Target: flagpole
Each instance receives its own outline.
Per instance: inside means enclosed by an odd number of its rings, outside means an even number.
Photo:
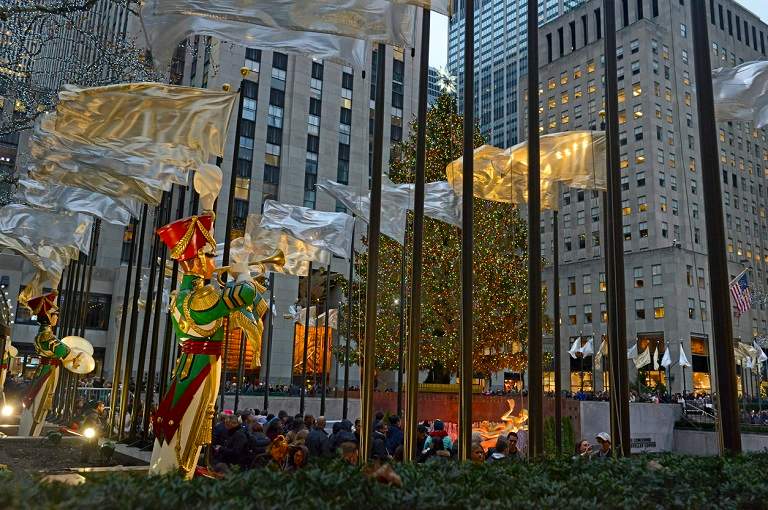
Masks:
[[[419,64],[419,91],[417,107],[417,122],[416,159],[414,193],[413,232],[411,282],[411,305],[408,337],[406,341],[406,374],[405,378],[406,404],[404,420],[404,447],[403,458],[405,462],[412,462],[416,454],[418,411],[418,381],[419,347],[421,335],[422,273],[424,214],[426,144],[426,120],[427,116],[429,41],[431,14],[428,9],[422,9],[422,25]]]
[[[274,298],[275,274],[272,270],[269,277],[269,288],[270,292],[269,297],[268,324],[267,323],[268,332],[264,364],[264,400],[263,407],[265,416],[267,413],[269,402],[269,388],[270,368],[272,345],[274,321],[273,313],[274,303]]]
[[[718,404],[719,443],[721,455],[728,453],[737,454],[742,450],[737,397],[735,364],[733,348],[733,331],[729,297],[725,232],[717,139],[713,127],[716,123],[711,72],[709,32],[706,6],[703,0],[689,1],[691,15],[697,108],[702,172],[703,198],[708,205],[705,209],[706,242],[708,249],[712,313],[711,321],[715,366],[715,392]]]
[[[349,378],[350,361],[349,361],[351,341],[352,325],[353,280],[354,274],[354,262],[355,252],[354,248],[355,242],[355,237],[356,219],[353,224],[349,268],[349,274],[347,294],[347,323],[345,343],[344,380],[342,419],[346,420],[348,418]]]
[[[325,295],[325,328],[323,340],[323,349],[321,359],[322,364],[321,371],[322,376],[321,383],[320,416],[324,416],[326,407],[326,384],[327,376],[326,371],[329,329],[330,308],[329,304],[330,300],[331,265],[329,261],[327,268]],[[317,367],[315,367],[315,372],[317,372]]]
[[[541,301],[541,247],[540,224],[541,192],[540,168],[539,97],[539,62],[538,53],[539,41],[538,2],[527,1],[527,29],[528,48],[534,50],[528,52],[528,75],[527,79],[528,97],[528,173],[527,186],[529,198],[528,223],[528,324],[529,420],[529,459],[537,459],[543,456],[544,450],[543,427],[543,392],[542,369],[543,347]],[[473,83],[474,73],[469,74],[465,71],[465,130],[464,175],[473,176],[473,167],[467,167],[468,162],[472,160],[473,154],[466,145],[468,133],[468,125],[474,127],[474,119],[467,117],[467,111],[471,115],[474,110],[474,94],[467,94],[467,83]],[[465,179],[464,204],[472,204],[472,178]],[[467,0],[467,20],[471,19],[474,25],[474,12],[469,9],[475,2]],[[475,40],[466,35],[465,44],[472,48]],[[474,56],[465,49],[465,69],[467,68],[466,59]],[[467,443],[472,436],[469,430],[463,438]],[[472,218],[464,217],[464,222],[472,225]],[[466,34],[474,34],[474,26],[469,33],[465,27]],[[471,308],[466,312],[471,320]],[[471,272],[471,257],[468,268]],[[472,230],[468,234],[471,242]],[[471,303],[471,286],[469,299]],[[471,338],[468,343],[471,349]],[[472,332],[470,325],[468,333]]]
[[[306,384],[307,374],[308,352],[309,328],[311,301],[312,277],[312,263],[310,260],[306,282],[306,301],[305,314],[304,335],[302,361],[302,374],[300,392],[300,408],[299,413],[303,415],[305,408]]]
[[[368,244],[368,251],[365,329],[365,338],[362,351],[363,355],[361,362],[361,399],[360,461],[367,463],[372,453],[373,398],[375,378],[377,298],[378,292],[378,276],[380,249],[381,200],[383,160],[384,106],[385,95],[386,45],[379,42],[377,48],[374,127],[373,134],[370,197],[370,210]]]

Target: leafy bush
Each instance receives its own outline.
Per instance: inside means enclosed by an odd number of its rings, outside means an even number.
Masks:
[[[618,461],[573,461],[566,459],[548,462],[478,465],[452,463],[421,465],[402,465],[395,467],[403,480],[403,488],[384,486],[363,475],[360,470],[336,462],[310,466],[293,474],[263,470],[231,474],[222,480],[198,479],[188,482],[175,477],[151,478],[115,474],[93,478],[80,487],[41,485],[0,471],[0,498],[4,508],[25,509],[66,508],[161,509],[288,508],[292,510],[349,509],[475,508],[480,509],[584,508],[637,509],[741,508],[750,509],[768,508],[768,453],[727,458],[666,455],[652,457],[640,456]]]

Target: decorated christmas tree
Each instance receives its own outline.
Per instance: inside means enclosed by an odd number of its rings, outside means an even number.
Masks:
[[[474,199],[474,329],[473,356],[475,373],[486,375],[502,369],[525,370],[527,359],[527,226],[516,205]],[[430,381],[445,382],[446,375],[457,372],[459,357],[461,281],[460,276],[461,250],[461,232],[459,228],[425,217],[423,249],[422,326],[419,356],[420,368],[430,370]],[[399,311],[402,245],[382,235],[380,245],[380,254],[376,348],[376,361],[378,369],[397,369],[400,332]],[[457,112],[455,98],[443,93],[427,114],[425,182],[446,180],[445,167],[463,154],[463,119]],[[415,180],[417,124],[413,121],[409,138],[393,148],[389,178],[396,183],[411,183]],[[365,311],[365,285],[368,257],[362,253],[356,264],[360,279],[354,289],[352,338],[361,345]],[[410,212],[407,230],[406,297],[410,296],[411,250],[413,229]],[[474,138],[475,148],[485,143],[477,129]]]

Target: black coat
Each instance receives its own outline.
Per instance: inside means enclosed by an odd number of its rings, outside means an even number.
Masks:
[[[242,468],[248,467],[251,461],[248,449],[248,436],[241,426],[236,428],[229,430],[225,433],[224,442],[218,452],[218,460],[232,466],[236,465]]]
[[[386,444],[386,437],[382,432],[375,431],[373,437],[373,441],[372,456],[374,459],[385,460],[389,459],[391,457],[390,453],[387,449]]]
[[[323,429],[317,428],[313,428],[308,435],[306,439],[305,444],[309,451],[310,456],[313,457],[327,456],[330,450],[328,434]]]

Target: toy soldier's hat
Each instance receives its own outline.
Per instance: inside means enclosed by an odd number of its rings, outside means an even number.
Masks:
[[[43,295],[32,298],[27,301],[26,306],[30,309],[31,313],[39,318],[43,316],[50,318],[51,315],[58,312],[58,308],[56,302],[58,293],[54,291]]]
[[[159,228],[156,232],[160,239],[170,250],[170,257],[180,262],[196,258],[202,255],[215,253],[216,243],[212,233],[214,218],[213,214],[206,214],[198,216],[193,216],[178,220]]]

